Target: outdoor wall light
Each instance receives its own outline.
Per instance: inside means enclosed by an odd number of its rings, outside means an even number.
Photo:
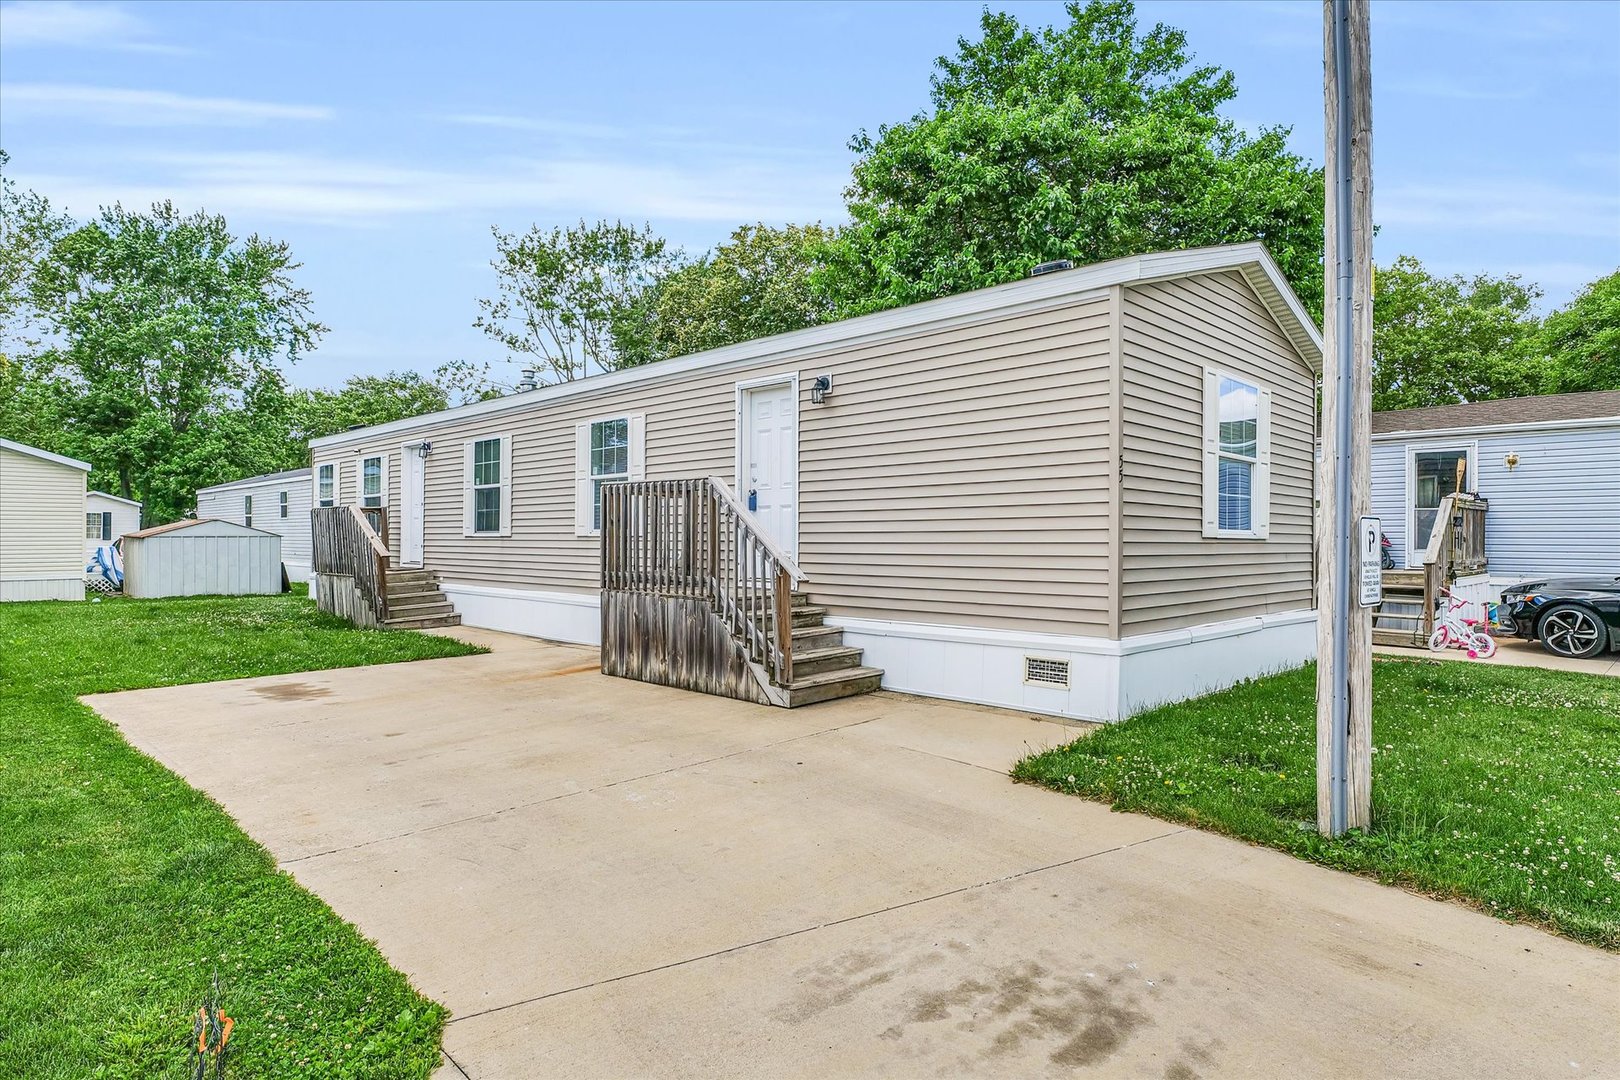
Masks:
[[[1509,452],[1504,459],[1504,463],[1507,469],[1512,470],[1516,468],[1520,460],[1519,455],[1515,452]]]
[[[416,445],[416,452],[419,457],[424,460],[428,458],[432,450],[432,443],[428,441],[424,441]]]
[[[816,377],[810,388],[811,400],[813,404],[823,404],[832,391],[832,376],[824,374]]]

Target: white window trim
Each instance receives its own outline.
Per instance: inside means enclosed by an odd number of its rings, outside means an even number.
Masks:
[[[1409,569],[1422,568],[1425,550],[1414,548],[1415,518],[1415,456],[1420,452],[1464,451],[1467,455],[1467,467],[1464,483],[1468,491],[1478,491],[1479,442],[1475,440],[1436,437],[1409,442],[1406,447],[1403,492],[1404,536],[1403,541],[1405,566]]]
[[[290,499],[289,492],[285,490],[278,491],[278,515],[280,519],[287,519],[290,515]]]
[[[254,498],[253,494],[249,493],[243,495],[243,523],[244,527],[253,528],[252,524],[254,516],[254,508],[253,504]]]
[[[325,463],[318,466],[315,471],[314,498],[314,505],[318,507],[337,506],[338,487],[337,470],[336,463]],[[330,470],[331,482],[331,496],[330,501],[322,498],[321,491],[321,470]]]
[[[1202,536],[1212,539],[1269,539],[1270,523],[1271,424],[1272,392],[1251,376],[1205,367],[1204,373],[1203,415]],[[1220,457],[1219,408],[1219,387],[1222,379],[1230,379],[1256,388],[1258,392],[1258,411],[1256,461],[1251,486],[1251,528],[1247,530],[1226,530],[1219,527],[1218,465]]]
[[[575,428],[574,472],[575,476],[575,537],[596,537],[601,534],[594,521],[593,478],[590,471],[591,429],[594,424],[619,420],[627,420],[628,450],[628,481],[633,482],[643,479],[645,475],[645,414],[637,412],[615,412],[592,417],[577,424]]]
[[[389,473],[389,454],[384,453],[364,454],[359,457],[357,464],[356,489],[356,505],[366,509],[364,487],[365,465],[367,461],[376,460],[380,461],[379,476],[380,485],[378,506],[387,507],[389,503],[390,478]]]
[[[508,434],[485,433],[467,437],[463,444],[463,536],[470,538],[502,538],[511,536],[512,482],[512,436]],[[501,477],[499,487],[501,493],[500,526],[498,531],[475,531],[475,503],[473,479],[474,448],[477,443],[499,439]]]

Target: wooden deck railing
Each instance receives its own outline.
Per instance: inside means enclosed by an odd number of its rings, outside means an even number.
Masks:
[[[1423,638],[1427,639],[1434,629],[1436,606],[1442,590],[1450,587],[1458,578],[1483,573],[1487,565],[1485,548],[1488,502],[1466,493],[1460,492],[1443,496],[1423,559],[1424,575]]]
[[[360,602],[367,608],[371,616],[365,624],[381,625],[388,617],[387,579],[389,551],[382,537],[387,535],[387,509],[378,507],[364,508],[352,505],[312,508],[312,568],[316,574],[351,578]],[[350,617],[357,613],[338,611]]]
[[[792,596],[794,585],[806,577],[796,561],[770,538],[723,480],[714,478],[614,483],[602,488],[602,589],[706,600],[742,642],[751,660],[764,667],[774,685],[786,687],[793,683]]]

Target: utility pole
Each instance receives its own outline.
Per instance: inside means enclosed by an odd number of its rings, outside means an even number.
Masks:
[[[1371,128],[1370,52],[1368,0],[1324,0],[1326,183],[1322,456],[1318,467],[1317,558],[1317,716],[1318,830],[1330,838],[1371,824],[1371,610],[1357,603],[1357,520],[1370,513],[1370,425],[1372,313]]]

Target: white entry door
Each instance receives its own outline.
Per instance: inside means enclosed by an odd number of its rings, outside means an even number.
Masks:
[[[741,441],[739,495],[774,541],[795,558],[797,553],[797,404],[791,382],[746,388],[742,392]]]
[[[399,562],[402,567],[421,567],[424,559],[423,538],[425,496],[425,460],[421,457],[418,444],[404,446],[401,456],[402,463],[400,499],[400,518],[398,524],[400,549]]]
[[[1474,467],[1470,445],[1422,446],[1410,448],[1408,466],[1408,529],[1407,564],[1409,568],[1421,567],[1427,547],[1436,527],[1446,528],[1446,523],[1437,521],[1438,511],[1443,497],[1459,490],[1458,477],[1462,477],[1461,490],[1471,490],[1474,485]]]

